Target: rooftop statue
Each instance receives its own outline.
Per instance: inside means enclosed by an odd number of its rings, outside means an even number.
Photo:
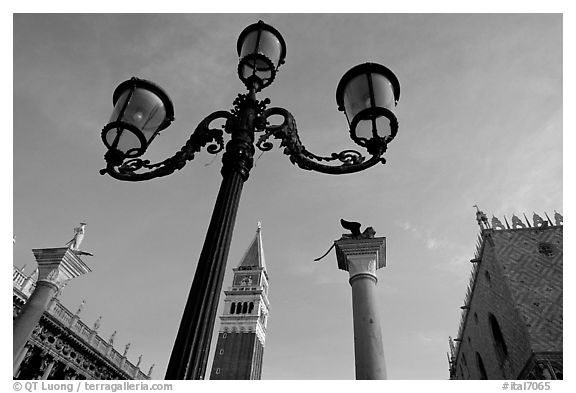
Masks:
[[[477,209],[476,216],[477,222],[481,229],[489,229],[488,220],[486,214],[482,211],[481,211],[477,205],[472,205]]]
[[[340,222],[343,228],[349,230],[351,233],[343,234],[339,240],[346,239],[373,239],[376,233],[373,227],[368,227],[362,232],[360,231],[361,223],[357,222],[352,222],[341,219]],[[336,240],[324,255],[314,260],[316,262],[322,259],[335,247]]]
[[[70,250],[74,251],[77,255],[84,255],[93,256],[93,254],[80,250],[79,246],[83,240],[85,233],[85,229],[86,223],[81,222],[79,226],[74,228],[74,237],[70,241],[66,243]]]
[[[376,232],[372,227],[368,227],[362,232],[360,232],[361,223],[356,222],[351,222],[341,219],[340,221],[343,228],[348,230],[352,233],[348,234],[343,234],[341,238],[363,239],[374,238]]]

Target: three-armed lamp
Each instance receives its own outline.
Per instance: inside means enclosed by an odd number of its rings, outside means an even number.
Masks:
[[[351,138],[368,152],[369,158],[354,150],[346,150],[326,156],[319,156],[308,151],[300,141],[294,118],[286,109],[277,107],[267,108],[270,99],[256,100],[256,94],[274,81],[279,66],[285,62],[286,44],[279,31],[260,21],[247,27],[241,32],[237,44],[239,58],[238,75],[248,90],[247,94],[239,94],[233,103],[233,109],[213,112],[201,121],[184,146],[171,157],[154,164],[140,158],[158,133],[170,125],[174,117],[174,109],[170,98],[160,87],[149,81],[133,78],[120,84],[113,94],[114,109],[109,123],[103,128],[102,138],[108,151],[105,155],[107,166],[99,172],[120,180],[141,181],[168,175],[182,168],[204,147],[213,155],[225,149],[222,159],[222,182],[215,204],[213,213],[166,373],[166,379],[203,379],[230,245],[243,184],[252,168],[255,147],[266,152],[274,147],[269,138],[279,139],[286,155],[300,168],[330,174],[346,174],[360,171],[385,161],[383,156],[388,144],[396,135],[398,127],[394,109],[399,97],[400,87],[397,79],[388,68],[374,63],[367,63],[354,67],[344,75],[337,88],[336,98],[339,110],[344,111],[348,121]],[[217,119],[226,120],[223,127],[215,128],[210,125]],[[269,119],[272,115],[283,119],[280,124],[272,125]],[[326,165],[324,161],[339,161],[339,165]],[[229,141],[224,145],[224,133],[229,134]]]

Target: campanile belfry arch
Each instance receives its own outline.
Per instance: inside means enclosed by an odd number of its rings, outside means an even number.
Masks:
[[[218,337],[210,379],[249,380],[257,380],[261,377],[263,354],[265,343],[267,321],[270,305],[268,299],[268,277],[262,243],[261,224],[259,223],[254,239],[244,255],[238,266],[233,269],[234,274],[231,287],[225,291],[224,309],[220,318],[220,325]]]

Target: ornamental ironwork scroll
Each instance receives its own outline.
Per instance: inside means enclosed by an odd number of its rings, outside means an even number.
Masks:
[[[106,154],[107,167],[101,170],[101,174],[107,173],[118,180],[133,181],[142,181],[165,176],[183,168],[187,162],[194,159],[196,154],[206,147],[207,153],[216,154],[224,150],[224,132],[231,135],[238,129],[250,129],[254,133],[261,133],[254,145],[263,152],[270,151],[274,146],[270,138],[280,140],[280,147],[284,148],[283,153],[287,155],[292,163],[303,169],[329,174],[344,174],[358,172],[378,164],[387,162],[382,156],[387,148],[388,138],[375,138],[366,148],[371,157],[367,158],[357,151],[349,149],[323,157],[309,151],[301,142],[293,115],[285,109],[277,107],[265,108],[271,101],[267,98],[259,102],[246,94],[239,94],[233,103],[234,107],[229,111],[216,111],[200,122],[186,143],[175,155],[157,163],[151,163],[147,159],[135,158],[124,160],[124,156],[116,156],[117,152],[111,150]],[[283,121],[279,124],[271,124],[270,118],[274,116],[280,116]],[[225,120],[225,124],[219,128],[210,127],[217,120]],[[251,105],[251,111],[245,110]],[[329,165],[325,163],[335,163],[335,165]],[[246,112],[253,115],[246,116]]]

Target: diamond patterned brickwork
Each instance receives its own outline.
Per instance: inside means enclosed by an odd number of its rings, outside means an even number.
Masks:
[[[544,228],[527,228],[491,230],[483,231],[477,263],[477,270],[463,318],[463,328],[457,339],[457,350],[452,369],[451,379],[481,379],[478,357],[481,358],[488,379],[517,379],[521,374],[535,354],[551,353],[562,357],[562,225]],[[492,314],[497,320],[507,349],[507,356],[503,359],[498,354],[489,320]]]
[[[469,308],[460,340],[458,356],[456,360],[456,379],[482,379],[477,359],[481,357],[488,379],[515,379],[531,356],[528,333],[520,315],[515,305],[504,275],[497,260],[495,250],[490,239],[485,237],[481,259],[469,302]],[[490,326],[490,315],[495,317],[499,324],[507,346],[508,356],[504,362],[499,359],[494,343],[494,339]]]
[[[563,311],[562,307],[563,293],[562,281],[563,275],[563,227],[550,227],[539,229],[533,228],[509,231],[494,231],[493,236],[497,261],[501,264],[503,273],[507,279],[511,294],[518,310],[529,332],[532,350],[536,352],[549,351],[562,351],[563,341]]]

